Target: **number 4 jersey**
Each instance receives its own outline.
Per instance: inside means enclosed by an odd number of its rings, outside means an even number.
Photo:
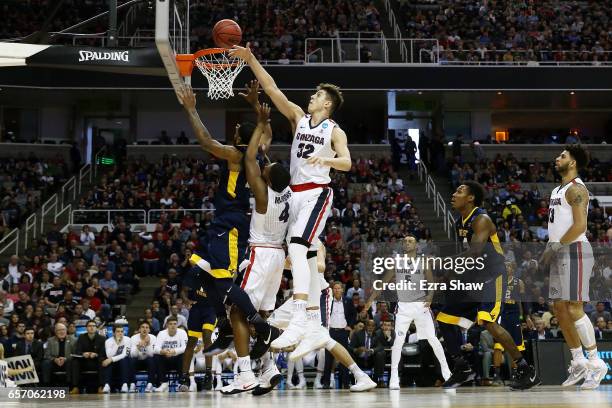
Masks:
[[[298,121],[291,149],[290,169],[291,177],[291,185],[297,185],[311,183],[324,185],[330,183],[330,177],[329,175],[330,167],[310,164],[306,162],[310,157],[332,158],[336,156],[331,146],[332,131],[337,124],[330,119],[326,119],[314,127],[311,124],[311,115],[307,114]]]
[[[268,199],[267,210],[265,214],[259,214],[254,208],[251,217],[249,244],[253,244],[262,245],[266,244],[271,245],[280,245],[284,241],[288,225],[290,204],[291,202],[292,191],[288,188],[278,193],[268,187]]]

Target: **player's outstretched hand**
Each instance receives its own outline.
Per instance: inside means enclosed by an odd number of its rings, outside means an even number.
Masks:
[[[253,55],[250,48],[250,43],[247,43],[245,47],[242,47],[238,45],[234,45],[229,51],[228,53],[230,57],[237,57],[241,59],[245,60],[245,62],[249,63]]]
[[[244,98],[250,105],[256,109],[259,105],[259,83],[257,80],[253,80],[244,86],[248,92],[244,93],[240,92],[238,95]]]
[[[325,158],[319,157],[311,157],[307,159],[306,163],[314,165],[326,166],[329,167],[329,165],[326,160]]]
[[[183,107],[187,110],[195,108],[196,104],[196,98],[195,94],[193,90],[190,85],[185,85],[182,89],[177,92],[178,98]]]
[[[264,103],[257,107],[257,117],[258,123],[265,124],[267,124],[269,120],[271,108],[270,107],[267,103]]]

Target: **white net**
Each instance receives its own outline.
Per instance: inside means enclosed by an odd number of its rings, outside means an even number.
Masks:
[[[233,89],[233,83],[237,76],[245,65],[244,60],[234,57],[230,57],[226,51],[221,51],[199,56],[195,60],[195,64],[207,79],[209,84],[208,97],[212,99],[226,99],[234,96]]]

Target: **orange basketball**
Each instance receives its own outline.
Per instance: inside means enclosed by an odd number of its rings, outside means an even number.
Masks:
[[[226,48],[230,48],[234,45],[239,44],[242,38],[242,32],[240,26],[234,21],[230,19],[224,19],[217,22],[213,28],[212,36],[215,43],[217,47]]]

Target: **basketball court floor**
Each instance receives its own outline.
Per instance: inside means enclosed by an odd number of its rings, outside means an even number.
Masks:
[[[151,408],[170,407],[174,408],[187,407],[199,408],[204,407],[227,408],[229,404],[239,404],[240,408],[319,407],[349,408],[460,407],[476,407],[480,408],[497,407],[543,407],[570,407],[607,408],[612,407],[612,385],[605,385],[594,391],[567,390],[557,386],[542,386],[529,391],[519,392],[510,390],[506,387],[464,387],[457,390],[443,390],[439,388],[407,388],[400,391],[390,391],[386,389],[380,389],[365,393],[352,393],[348,391],[326,390],[301,390],[275,391],[265,396],[255,397],[249,394],[240,394],[232,396],[224,396],[217,392],[193,393],[148,394],[79,395],[70,397],[70,405],[78,404],[79,408],[121,408],[126,407]],[[1,406],[37,406],[54,407],[65,406],[67,402],[49,400],[42,402],[3,402]]]

